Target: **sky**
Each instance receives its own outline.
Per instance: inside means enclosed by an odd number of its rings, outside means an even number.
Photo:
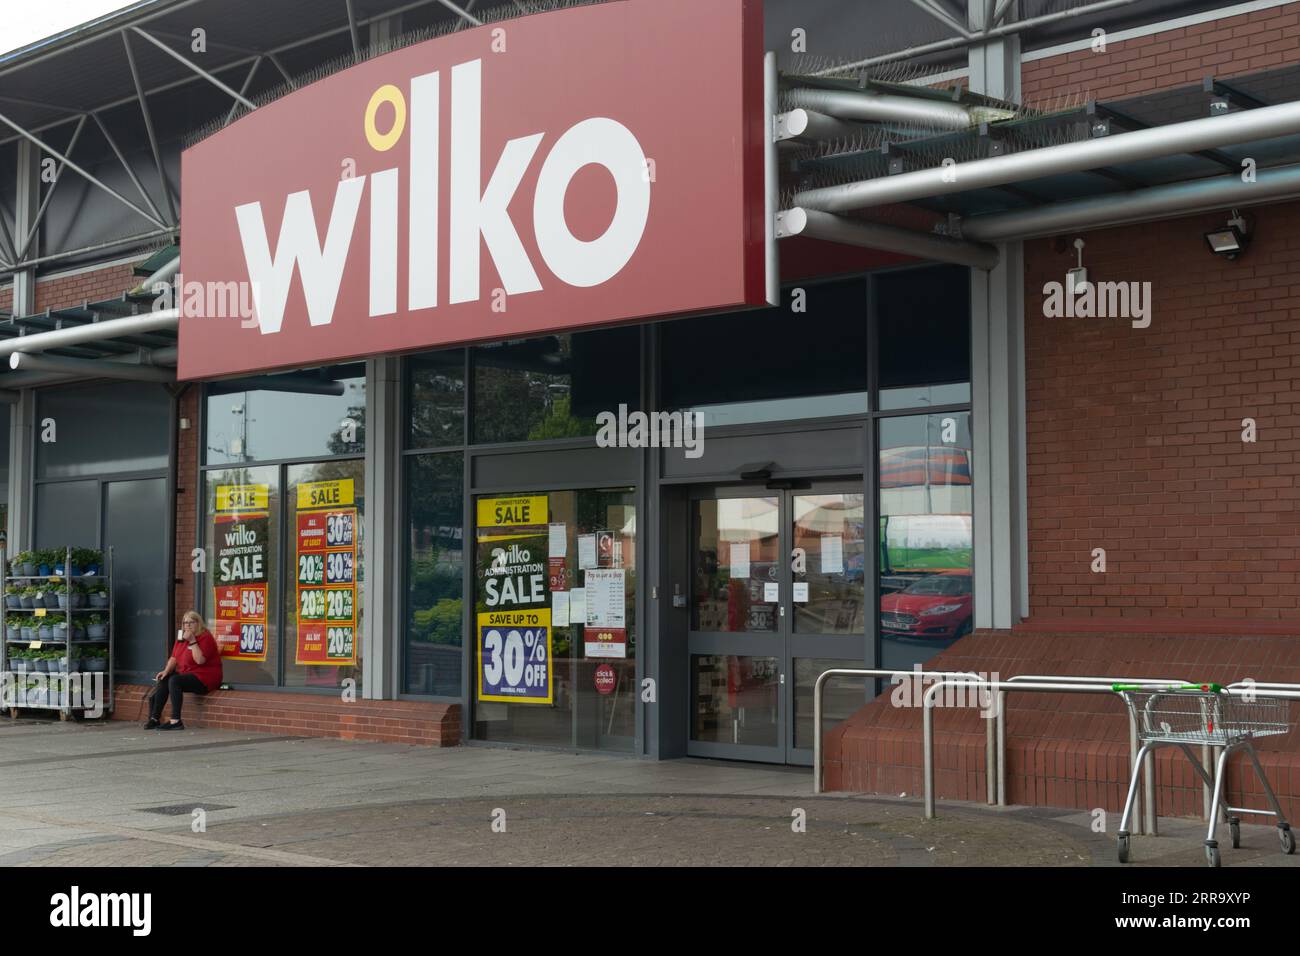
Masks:
[[[44,0],[40,2],[21,2],[17,0],[6,0],[0,23],[0,55],[25,47],[36,41],[61,33],[69,28],[98,18],[110,12],[134,5],[139,0]]]

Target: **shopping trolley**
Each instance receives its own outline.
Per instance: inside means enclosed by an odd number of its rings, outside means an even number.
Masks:
[[[1129,861],[1130,837],[1128,825],[1134,806],[1140,770],[1147,755],[1161,746],[1178,746],[1213,793],[1212,807],[1205,845],[1208,866],[1219,867],[1221,862],[1216,833],[1219,806],[1228,822],[1233,849],[1240,846],[1240,814],[1272,816],[1276,821],[1283,854],[1293,854],[1297,842],[1260,764],[1252,741],[1257,738],[1285,734],[1288,730],[1288,700],[1281,698],[1235,696],[1216,683],[1200,684],[1178,684],[1161,687],[1115,684],[1111,688],[1120,694],[1129,709],[1142,744],[1135,761],[1118,834],[1118,857],[1121,864]],[[1225,774],[1231,754],[1239,750],[1246,752],[1272,808],[1265,810],[1229,806],[1225,789]],[[1191,744],[1222,746],[1213,780],[1192,751]]]

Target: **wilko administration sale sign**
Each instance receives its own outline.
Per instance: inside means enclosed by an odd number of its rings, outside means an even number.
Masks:
[[[269,524],[268,519],[269,485],[220,485],[215,488],[214,515],[215,566],[214,571],[214,635],[223,658],[229,660],[265,661],[267,650],[267,601]]]
[[[297,617],[296,664],[342,666],[356,663],[356,614],[357,530],[358,517],[351,478],[333,481],[300,483],[298,487],[298,510],[296,519]],[[326,507],[307,508],[302,506],[327,503]]]

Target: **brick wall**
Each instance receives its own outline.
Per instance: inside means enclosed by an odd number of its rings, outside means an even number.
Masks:
[[[1201,233],[1223,224],[1223,213],[1087,234],[1084,257],[1091,281],[1151,281],[1151,327],[1137,330],[1125,319],[1043,317],[1043,283],[1063,280],[1076,252],[1064,239],[1026,242],[1026,374],[1031,615],[1128,618],[1183,616],[1247,621],[1300,619],[1300,428],[1300,277],[1300,203],[1251,209],[1253,244],[1238,261],[1211,255]],[[1090,572],[1093,548],[1106,549],[1106,573]],[[1257,442],[1242,442],[1244,418],[1257,423]]]
[[[46,310],[78,306],[88,301],[97,301],[119,296],[139,283],[140,279],[133,274],[134,263],[123,263],[99,269],[62,276],[56,275],[38,279],[36,287],[36,311],[42,312]],[[12,306],[12,282],[0,287],[0,310],[9,311]]]
[[[177,475],[175,523],[176,540],[174,577],[175,603],[178,617],[190,608],[202,612],[199,599],[195,592],[195,577],[192,568],[192,549],[198,546],[196,530],[201,506],[202,488],[198,481],[199,403],[201,388],[198,384],[191,384],[179,397],[178,419],[188,419],[191,427],[177,432]]]
[[[1023,63],[1021,92],[1025,103],[1033,104],[1084,91],[1099,100],[1116,99],[1200,82],[1206,76],[1225,78],[1288,65],[1300,60],[1300,5],[1295,3],[1127,40],[1108,42],[1104,53],[1087,49]]]

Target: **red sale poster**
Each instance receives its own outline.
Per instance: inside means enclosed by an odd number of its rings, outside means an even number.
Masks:
[[[356,664],[356,555],[357,511],[355,507],[329,510],[300,511],[297,516],[297,624],[296,663],[333,666]]]

